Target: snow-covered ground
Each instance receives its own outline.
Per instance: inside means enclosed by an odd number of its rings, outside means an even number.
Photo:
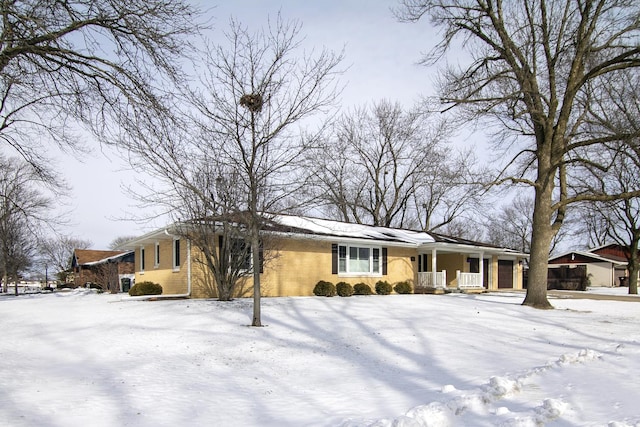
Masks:
[[[636,298],[640,298],[640,295],[637,294],[631,295],[628,294],[629,288],[627,287],[588,287],[588,293],[600,294],[605,295],[615,295],[626,296]]]
[[[505,426],[640,426],[640,302],[551,299],[556,310],[541,311],[521,306],[522,294],[503,293],[476,295],[402,295],[335,298],[306,297],[262,299],[263,328],[250,328],[252,301],[243,299],[228,303],[206,300],[127,301],[121,296],[79,291],[0,298],[2,338],[0,342],[0,426]]]

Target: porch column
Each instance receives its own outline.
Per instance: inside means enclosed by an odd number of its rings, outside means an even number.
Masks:
[[[431,252],[432,268],[432,281],[434,288],[438,288],[437,279],[437,251],[434,247]]]
[[[484,270],[483,269],[484,262],[483,261],[483,252],[480,252],[479,255],[479,266],[480,282],[480,286],[483,287]]]

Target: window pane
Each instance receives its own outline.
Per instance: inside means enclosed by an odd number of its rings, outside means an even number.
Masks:
[[[372,272],[375,273],[379,273],[380,271],[380,257],[379,255],[380,251],[378,248],[374,248],[373,250],[372,248],[372,256],[373,254],[372,261],[373,263],[372,268]]]
[[[174,240],[174,267],[179,267],[180,265],[180,241],[178,240]]]
[[[352,260],[358,259],[358,248],[356,247],[350,247],[349,250],[349,258]]]
[[[370,272],[370,262],[369,255],[370,251],[369,248],[349,247],[349,272],[356,273],[366,273]]]
[[[338,257],[338,271],[341,272],[347,272],[347,247],[345,246],[339,246]]]

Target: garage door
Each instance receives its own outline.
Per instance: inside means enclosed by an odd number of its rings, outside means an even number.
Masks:
[[[507,260],[498,260],[498,288],[513,288],[513,261]]]

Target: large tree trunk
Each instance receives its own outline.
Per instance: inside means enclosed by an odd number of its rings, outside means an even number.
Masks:
[[[541,187],[536,188],[531,247],[527,292],[523,305],[526,305],[541,309],[549,309],[553,308],[547,298],[548,260],[550,247],[554,234],[551,222],[552,218],[552,198],[553,186],[550,180],[547,184],[541,183]]]
[[[629,274],[629,289],[628,293],[631,294],[638,294],[638,275],[639,269],[636,261],[632,264],[629,264],[628,268]]]
[[[633,239],[631,249],[630,258],[628,261],[629,283],[629,287],[628,294],[638,294],[638,275],[640,268],[638,257],[638,241],[635,239]]]

